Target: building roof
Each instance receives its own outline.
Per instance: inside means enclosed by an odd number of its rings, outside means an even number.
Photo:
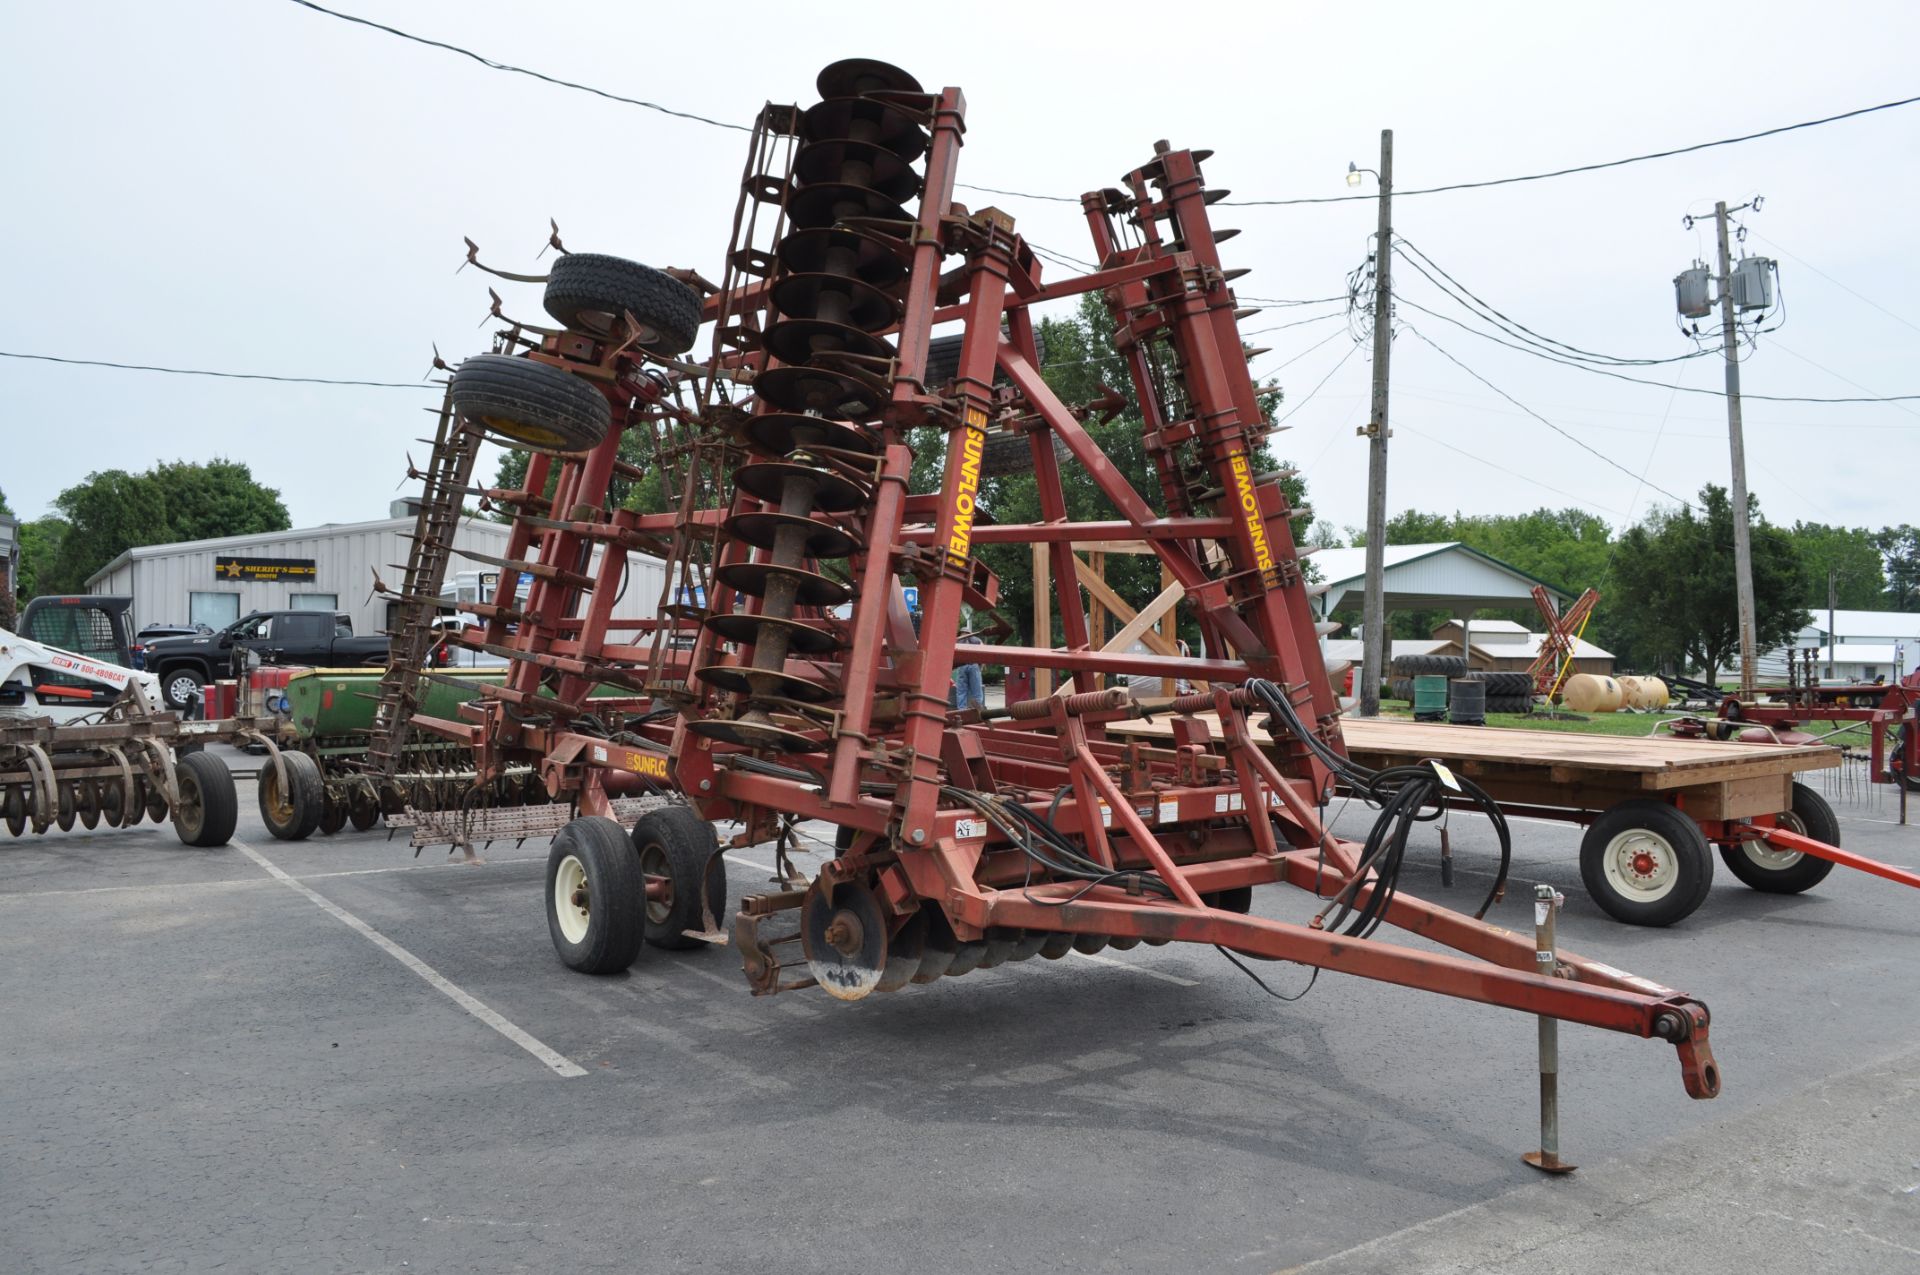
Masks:
[[[1852,637],[1881,638],[1920,638],[1920,613],[1848,609],[1837,609],[1832,614],[1834,634],[1828,634],[1829,611],[1821,608],[1810,608],[1810,622],[1802,629],[1824,636],[1839,636],[1843,647],[1847,644],[1845,639]]]
[[[1496,633],[1526,634],[1531,631],[1524,625],[1514,621],[1491,619],[1474,619],[1470,621],[1473,632],[1477,634]],[[1453,618],[1436,627],[1463,626],[1470,622],[1461,618]]]
[[[1513,644],[1497,643],[1483,649],[1490,655],[1510,657],[1522,652],[1530,658],[1538,655],[1547,635],[1528,633],[1526,642]],[[1615,658],[1613,653],[1581,638],[1574,637],[1573,641],[1573,658],[1611,660]]]
[[[1410,545],[1389,545],[1383,550],[1386,602],[1389,609],[1442,607],[1451,610],[1532,606],[1532,587],[1540,585],[1562,600],[1571,596],[1567,591],[1456,541]],[[1322,598],[1323,614],[1357,605],[1364,588],[1365,548],[1320,549],[1308,560],[1317,566],[1327,589]]]
[[[388,518],[349,523],[328,523],[315,527],[133,547],[124,551],[88,578],[88,587],[128,562],[176,554],[255,546],[309,539],[323,535],[345,535],[399,531],[410,532],[417,520],[410,515],[402,518]],[[465,524],[506,534],[508,525],[477,517],[469,517],[461,520]]]
[[[1330,663],[1344,660],[1357,664],[1364,659],[1363,641],[1359,639],[1329,639],[1324,642],[1323,654],[1326,661]],[[1403,657],[1434,654],[1452,644],[1442,640],[1420,639],[1392,640],[1388,659]]]
[[[1892,644],[1868,644],[1843,642],[1832,648],[1824,647],[1818,648],[1816,657],[1819,662],[1831,663],[1883,665],[1892,666],[1897,660],[1896,646]]]

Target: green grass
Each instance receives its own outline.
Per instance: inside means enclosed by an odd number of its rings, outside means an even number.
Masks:
[[[1583,714],[1584,720],[1554,720],[1542,714],[1486,714],[1486,725],[1490,727],[1596,734],[1627,737],[1667,736],[1672,733],[1659,723],[1676,719],[1682,714],[1617,712],[1608,714]],[[1825,743],[1866,745],[1870,736],[1865,724],[1830,721],[1819,721],[1801,726],[1802,730],[1818,735],[1836,727],[1849,726],[1856,728]],[[1411,710],[1402,703],[1383,702],[1381,716],[1411,719]]]

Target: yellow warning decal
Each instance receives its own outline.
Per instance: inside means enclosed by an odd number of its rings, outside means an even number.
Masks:
[[[950,565],[964,569],[968,562],[977,504],[986,439],[987,415],[983,409],[971,406],[966,410],[960,442],[960,478],[954,494],[953,524],[946,551]]]
[[[1229,457],[1235,502],[1253,546],[1256,565],[1267,585],[1272,588],[1278,582],[1274,557],[1259,504],[1249,461],[1245,452],[1235,451]]]

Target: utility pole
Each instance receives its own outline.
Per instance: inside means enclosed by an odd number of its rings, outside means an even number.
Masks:
[[[1828,646],[1826,664],[1831,667],[1837,658],[1834,648],[1837,641],[1835,634],[1837,599],[1837,583],[1836,568],[1830,565],[1828,584],[1828,609],[1829,613]]]
[[[1741,409],[1738,345],[1730,247],[1728,207],[1724,201],[1717,202],[1715,211],[1717,234],[1721,317],[1732,476],[1731,482],[1741,673],[1741,699],[1750,701],[1754,698],[1755,652],[1755,608],[1752,580],[1751,547]]]
[[[1370,438],[1363,617],[1363,658],[1357,710],[1363,718],[1378,715],[1379,689],[1386,667],[1387,640],[1384,601],[1384,555],[1386,535],[1386,500],[1389,427],[1389,370],[1391,339],[1391,302],[1390,269],[1391,254],[1392,130],[1381,132],[1378,219],[1375,253],[1375,278],[1371,422],[1363,432]]]

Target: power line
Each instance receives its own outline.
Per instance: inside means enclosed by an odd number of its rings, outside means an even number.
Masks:
[[[1620,366],[1649,366],[1682,362],[1719,351],[1703,348],[1686,354],[1659,358],[1628,358],[1584,349],[1545,335],[1512,318],[1473,292],[1410,241],[1396,234],[1393,239],[1395,251],[1420,274],[1463,307],[1494,323],[1521,341],[1549,348],[1549,352],[1568,357]],[[1435,278],[1435,272],[1447,282]]]
[[[145,365],[8,351],[0,351],[0,357],[47,362],[66,365],[98,367],[181,375],[274,382],[388,388],[425,389],[438,388],[435,384],[427,382],[395,383],[378,381],[248,373],[151,365]]]
[[[463,47],[417,35],[361,17],[333,10],[309,0],[291,0],[297,5],[343,21],[367,27],[409,41],[450,52],[469,59],[491,69],[527,76],[556,86],[584,92],[609,100],[732,131],[751,132],[751,128],[664,106],[650,101],[629,97],[515,65],[496,61]]]
[[[1919,326],[1852,288],[1788,249],[1777,241],[1755,230],[1749,230],[1753,235],[1839,288],[1912,330],[1920,332]]]
[[[1243,338],[1326,321],[1346,318],[1345,312],[1341,311],[1252,330],[1240,332]]]
[[[1508,341],[1402,297],[1397,297],[1396,302],[1453,325],[1471,334],[1498,345],[1584,372],[1661,389],[1672,388],[1665,383],[1563,358],[1531,346]],[[1742,392],[1742,400],[1822,404],[1894,404],[1920,400],[1920,394],[1876,396],[1828,397],[1759,394]],[[1725,390],[1680,386],[1679,392],[1725,398]]]
[[[1437,436],[1411,426],[1402,421],[1395,421],[1392,426],[1396,430],[1404,428],[1416,436],[1473,460],[1476,464],[1511,476],[1572,501],[1576,504],[1599,513],[1620,514],[1618,510],[1592,504],[1585,500],[1473,453],[1452,444]]]
[[[1517,176],[1394,191],[1396,198],[1509,185],[1602,170],[1747,142],[1851,119],[1920,102],[1920,95],[1746,134],[1600,162]],[[420,44],[457,54],[491,69],[522,75],[610,100],[732,131],[751,132],[748,126],[724,121],[607,91],[486,57],[467,48],[421,36],[357,16],[333,10],[309,0],[291,0],[303,8]],[[1288,206],[1376,200],[1371,194],[1220,201],[1223,206]],[[999,195],[1050,202],[1080,204],[1081,196],[1055,195],[962,183],[955,183],[966,188]]]
[[[1360,347],[1356,344],[1349,348],[1347,352],[1309,393],[1282,416],[1274,422],[1273,426],[1276,430],[1287,420],[1307,405],[1345,364]]]
[[[1393,198],[1400,198],[1516,184],[1608,169],[1733,145],[1838,122],[1920,102],[1920,95],[1856,109],[1824,117],[1771,128],[1751,133],[1605,161],[1516,176],[1393,191]],[[1258,206],[1283,206],[1378,200],[1376,195],[1352,195],[1288,199],[1222,200],[1221,205]]]
[[[1406,324],[1404,329],[1421,340],[1469,375],[1529,415],[1613,468],[1646,485],[1682,505],[1688,502],[1620,464],[1605,453],[1591,446],[1566,429],[1524,405],[1462,362],[1410,324]]]

